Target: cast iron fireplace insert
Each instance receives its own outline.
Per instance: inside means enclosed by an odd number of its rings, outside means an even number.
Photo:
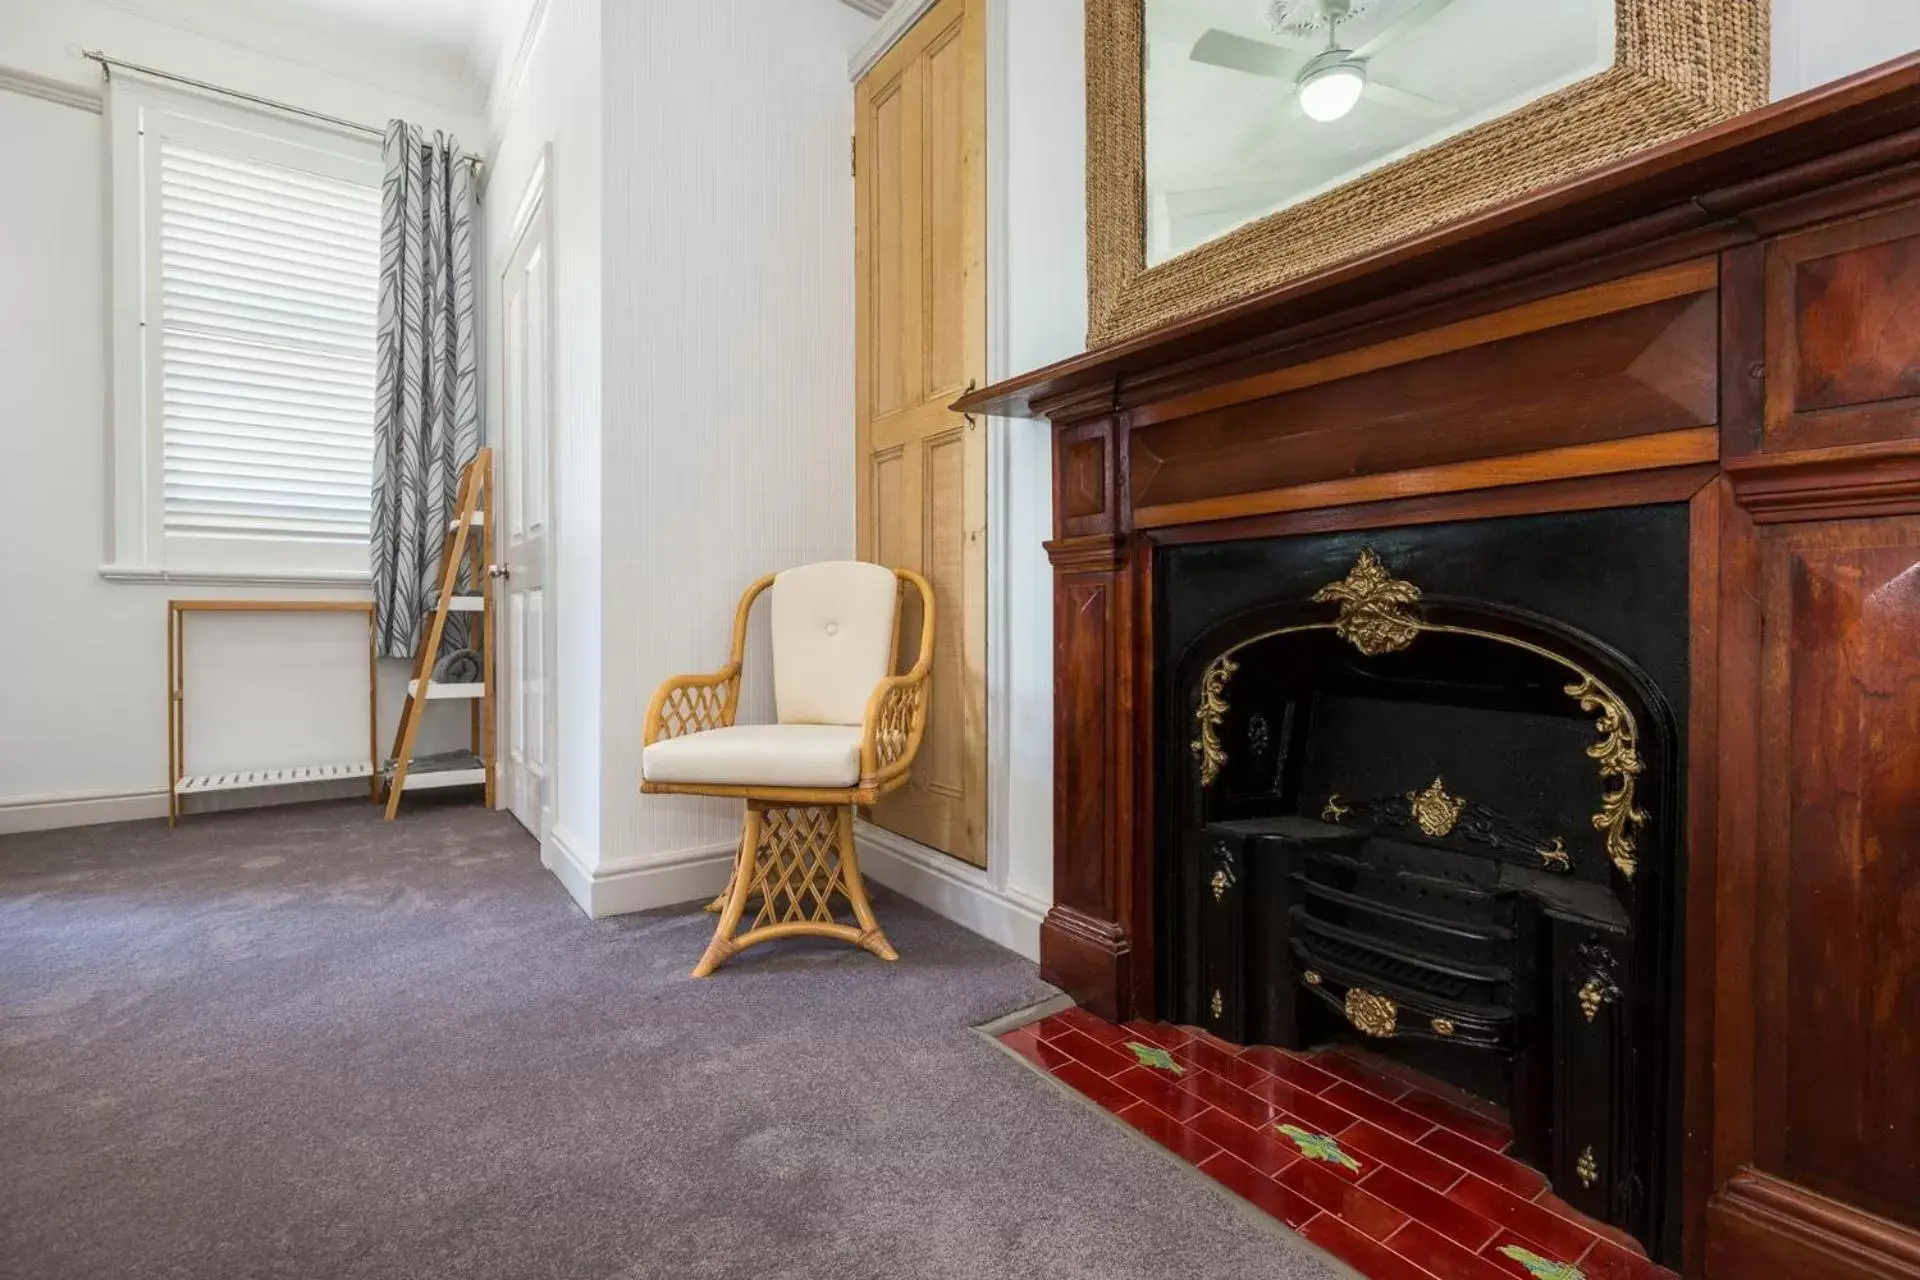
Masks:
[[[1300,1048],[1358,1043],[1503,1110],[1515,1130],[1515,1154],[1540,1168],[1569,1204],[1635,1234],[1657,1257],[1677,1250],[1682,837],[1681,788],[1688,624],[1686,507],[1663,505],[1340,534],[1165,547],[1155,565],[1159,724],[1159,1015],[1241,1042]]]

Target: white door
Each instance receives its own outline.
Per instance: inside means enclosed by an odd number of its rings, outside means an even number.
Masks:
[[[552,826],[553,788],[552,780],[554,625],[543,586],[548,573],[551,267],[546,192],[548,167],[544,154],[520,202],[510,257],[501,277],[503,438],[501,446],[504,496],[498,601],[503,610],[505,667],[503,791],[506,807],[545,845]]]

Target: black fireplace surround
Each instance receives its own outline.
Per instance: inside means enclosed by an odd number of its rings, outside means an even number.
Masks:
[[[1687,507],[1676,504],[1336,534],[1162,547],[1154,568],[1159,717],[1159,1015],[1239,1041],[1302,1048],[1337,1042],[1363,1045],[1506,1111],[1518,1156],[1541,1169],[1567,1202],[1638,1237],[1656,1257],[1677,1257],[1681,1017],[1678,966],[1684,852],[1681,776],[1688,671]]]

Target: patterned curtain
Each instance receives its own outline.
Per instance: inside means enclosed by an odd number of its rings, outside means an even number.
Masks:
[[[418,127],[394,119],[385,133],[371,536],[371,567],[378,654],[388,657],[413,657],[421,635],[424,611],[437,592],[444,536],[454,507],[461,469],[476,455],[480,442],[471,245],[474,176],[455,139],[435,131],[428,141]]]

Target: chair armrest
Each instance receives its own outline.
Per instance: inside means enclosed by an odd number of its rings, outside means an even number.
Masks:
[[[928,672],[918,667],[914,672],[881,680],[869,698],[864,712],[861,754],[861,788],[883,791],[908,772],[924,733],[928,699]]]
[[[714,673],[681,675],[668,678],[657,689],[649,705],[644,723],[643,746],[667,739],[732,725],[738,700],[738,684],[742,665],[736,661]]]

